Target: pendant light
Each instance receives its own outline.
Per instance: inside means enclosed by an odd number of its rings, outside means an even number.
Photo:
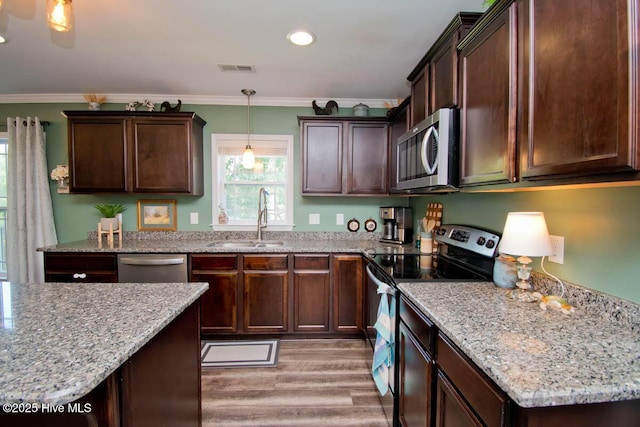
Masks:
[[[47,21],[50,28],[60,32],[67,32],[71,29],[73,20],[72,7],[72,0],[47,0]]]
[[[242,89],[241,92],[247,96],[248,103],[247,116],[247,144],[244,151],[242,158],[242,164],[245,169],[253,169],[255,162],[255,156],[253,151],[251,147],[250,140],[251,129],[250,124],[250,97],[256,93],[254,89]]]

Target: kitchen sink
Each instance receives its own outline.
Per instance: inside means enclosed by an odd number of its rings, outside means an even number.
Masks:
[[[284,245],[284,241],[264,240],[239,240],[237,241],[215,241],[208,244],[207,247],[228,248],[258,248],[275,247],[279,247]]]

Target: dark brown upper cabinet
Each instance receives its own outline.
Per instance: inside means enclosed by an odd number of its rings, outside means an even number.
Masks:
[[[302,195],[384,195],[388,193],[388,121],[386,117],[332,117],[298,116],[301,131]]]
[[[388,187],[389,191],[392,191],[397,183],[397,153],[393,149],[393,142],[398,140],[401,136],[409,130],[410,116],[410,97],[407,97],[394,109],[388,113],[389,125],[389,150],[388,159],[389,166],[388,171]]]
[[[71,193],[141,193],[203,195],[203,128],[206,123],[194,113],[169,113],[102,111],[64,111],[68,125],[68,144]]]
[[[580,3],[545,0],[498,0],[458,45],[460,52],[461,106],[461,185],[465,187],[477,185],[519,182],[518,186],[572,184],[637,179],[640,160],[638,150],[639,119],[638,104],[640,85],[638,59],[640,55],[638,26],[639,0],[585,1]]]
[[[507,183],[516,181],[516,76],[516,5],[503,3],[503,7],[490,9],[460,46],[461,111],[460,130],[460,186],[493,183]]]
[[[468,32],[476,21],[483,15],[479,13],[472,13],[460,12],[453,19],[407,78],[411,83],[411,126],[415,125],[435,111],[441,108],[450,108],[458,105],[458,55],[457,44]]]
[[[640,10],[639,0],[584,0],[579,2],[546,0],[518,0],[519,98],[519,121],[520,175],[526,181],[546,178],[591,175],[637,169],[639,163],[637,146],[639,114],[638,41],[638,14]]]

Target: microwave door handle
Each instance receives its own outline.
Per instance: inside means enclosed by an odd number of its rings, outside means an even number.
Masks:
[[[438,136],[437,132],[433,126],[428,128],[428,129],[422,141],[421,148],[421,159],[423,166],[425,170],[429,176],[434,175],[437,167],[437,158],[434,165],[430,164],[427,158],[427,151],[430,138],[431,135],[434,134],[434,138],[436,138],[436,144]]]

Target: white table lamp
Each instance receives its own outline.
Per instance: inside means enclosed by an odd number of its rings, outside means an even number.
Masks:
[[[517,288],[512,291],[510,296],[516,300],[531,302],[537,300],[530,291],[531,287],[529,280],[532,269],[530,265],[532,261],[530,257],[543,257],[553,253],[550,239],[543,212],[512,212],[508,213],[498,252],[517,256],[518,263],[517,272],[519,280],[516,284]]]

